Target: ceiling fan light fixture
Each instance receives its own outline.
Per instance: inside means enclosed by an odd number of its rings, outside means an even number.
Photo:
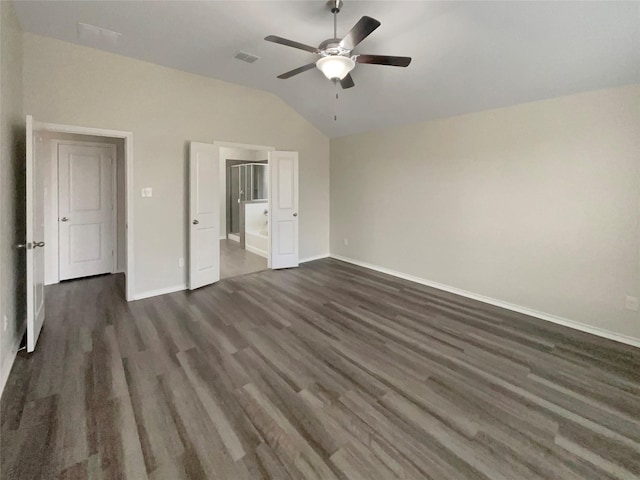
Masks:
[[[349,57],[338,55],[331,55],[320,58],[316,63],[317,68],[330,80],[336,79],[341,80],[355,67],[355,61]]]

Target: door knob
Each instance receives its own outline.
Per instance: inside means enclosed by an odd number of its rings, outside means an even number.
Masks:
[[[45,246],[45,242],[43,241],[39,242],[35,242],[33,243],[33,247],[34,249],[39,247],[41,248]]]
[[[62,217],[61,220],[63,222],[67,222],[69,219],[66,217]]]
[[[194,219],[192,223],[195,225],[198,225],[199,223],[200,222],[196,219]]]
[[[28,245],[28,244],[24,243],[26,244],[18,244],[17,243],[16,248],[21,249],[26,249]]]
[[[293,216],[296,217],[299,215],[297,213],[293,213]]]

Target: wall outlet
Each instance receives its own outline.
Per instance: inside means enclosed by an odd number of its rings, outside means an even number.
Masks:
[[[179,258],[178,263],[179,267],[183,268],[185,264],[184,259],[185,258]]]
[[[141,196],[144,197],[152,197],[153,192],[151,187],[146,187],[141,189]]]
[[[639,307],[638,297],[628,296],[626,296],[625,303],[625,308],[628,310],[634,311],[638,311]]]
[[[344,246],[348,246],[349,242],[348,238],[344,238],[343,240]]]

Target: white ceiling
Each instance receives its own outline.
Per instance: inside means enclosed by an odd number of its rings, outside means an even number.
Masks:
[[[314,54],[263,41],[269,33],[315,46],[332,35],[332,17],[323,1],[141,1],[14,1],[23,30],[79,44],[77,22],[84,22],[122,33],[117,46],[103,49],[139,59],[275,93],[330,137],[413,122],[433,119],[602,88],[640,82],[640,2],[484,2],[366,1],[346,0],[338,21],[338,35],[343,36],[362,15],[377,18],[383,24],[356,49],[355,53],[413,56],[413,63],[407,69],[373,65],[357,65],[352,74],[357,87],[343,92],[314,69],[287,80],[277,80],[276,75],[315,60]],[[248,64],[232,58],[237,49],[262,57],[255,64]]]

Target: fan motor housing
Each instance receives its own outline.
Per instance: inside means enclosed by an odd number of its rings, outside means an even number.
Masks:
[[[348,55],[350,51],[340,46],[341,39],[337,38],[331,38],[333,39],[328,39],[322,42],[318,47],[318,49],[327,54],[332,55]]]

